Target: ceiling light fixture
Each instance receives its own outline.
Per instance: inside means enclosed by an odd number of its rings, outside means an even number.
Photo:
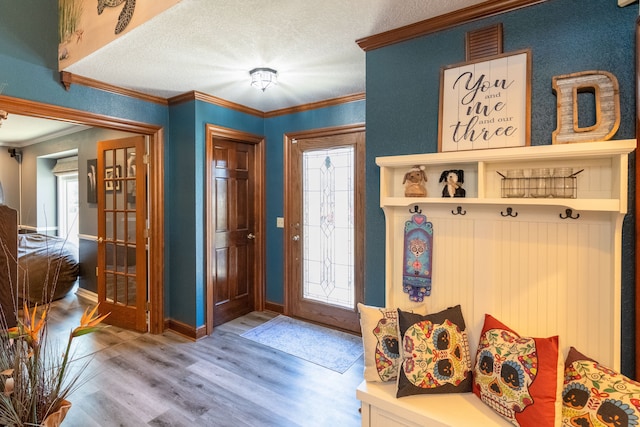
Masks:
[[[263,68],[256,68],[252,69],[249,73],[251,77],[251,85],[264,92],[268,87],[274,84],[277,84],[277,78],[278,74],[276,70],[269,68]]]

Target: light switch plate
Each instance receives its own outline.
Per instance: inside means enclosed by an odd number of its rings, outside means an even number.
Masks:
[[[276,224],[277,228],[284,228],[284,218],[282,217],[277,217]]]

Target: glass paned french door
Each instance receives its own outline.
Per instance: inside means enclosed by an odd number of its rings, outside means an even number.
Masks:
[[[145,184],[146,176],[146,167],[142,159],[145,152],[145,138],[141,136],[98,142],[98,174],[98,297],[101,313],[111,312],[106,322],[129,329],[147,331],[146,312],[147,290],[147,240],[145,236],[146,220]]]

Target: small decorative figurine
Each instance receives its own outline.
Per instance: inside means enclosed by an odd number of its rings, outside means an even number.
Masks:
[[[412,169],[407,172],[404,177],[403,182],[405,186],[405,197],[427,197],[427,191],[425,185],[427,181],[427,177],[425,171],[425,166],[413,166]]]
[[[465,197],[466,192],[461,185],[464,181],[464,170],[446,170],[441,173],[439,183],[445,182],[442,193],[442,197]]]

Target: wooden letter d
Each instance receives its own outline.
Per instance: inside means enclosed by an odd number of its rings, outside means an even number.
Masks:
[[[620,120],[619,89],[617,78],[612,74],[604,71],[586,71],[582,72],[552,77],[552,88],[557,95],[557,127],[552,136],[552,144],[561,144],[573,142],[588,142],[611,139],[619,128]],[[592,125],[587,127],[579,127],[578,114],[578,92],[590,92],[594,93],[596,122]]]

